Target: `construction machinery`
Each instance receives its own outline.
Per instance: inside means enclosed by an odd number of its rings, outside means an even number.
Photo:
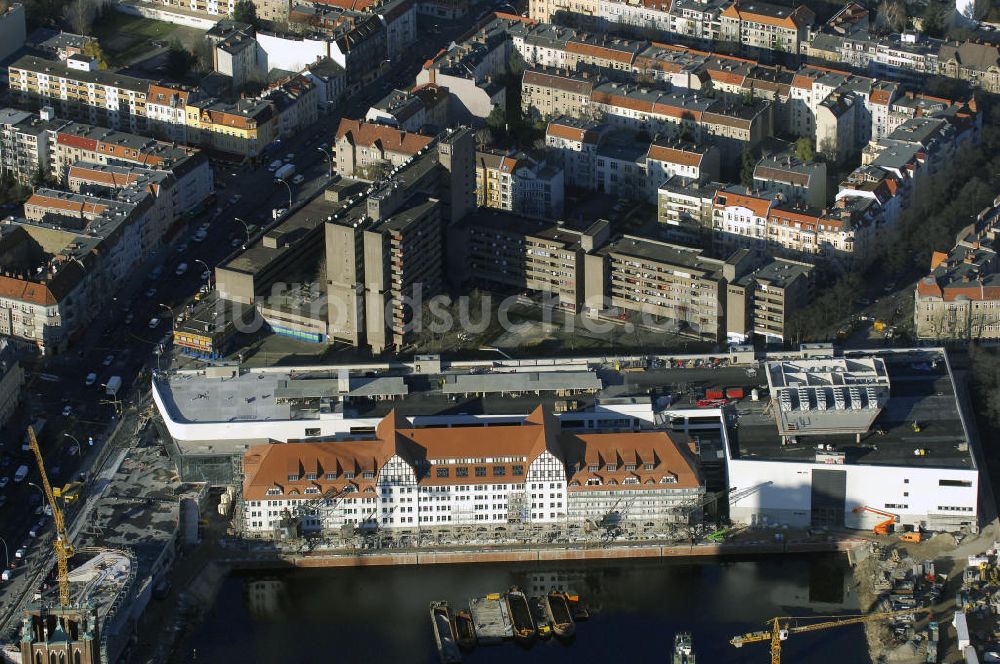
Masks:
[[[781,664],[781,642],[785,640],[792,634],[816,631],[855,624],[861,624],[898,617],[914,615],[929,610],[922,608],[915,608],[896,611],[882,612],[851,616],[774,617],[764,622],[770,627],[762,631],[753,632],[734,637],[729,641],[734,647],[739,648],[746,644],[768,641],[771,643],[771,664]],[[825,618],[829,619],[809,624],[796,624],[800,621],[818,620]]]
[[[898,521],[898,516],[888,512],[863,505],[858,507],[853,510],[854,513],[870,512],[877,515],[886,517],[885,521],[880,522],[873,528],[873,532],[878,535],[889,535],[893,530],[895,522]]]
[[[56,498],[47,476],[41,451],[33,429],[29,426],[27,432],[30,446],[34,454],[40,474],[44,492],[52,512],[56,535],[53,544],[56,557],[60,607],[70,607],[69,560],[73,555],[74,551],[67,534],[65,526],[64,514]]]

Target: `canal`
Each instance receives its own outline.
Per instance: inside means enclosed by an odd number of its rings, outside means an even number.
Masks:
[[[737,561],[656,562],[642,561],[563,564],[548,566],[480,565],[314,570],[299,570],[275,574],[237,573],[225,580],[215,604],[185,644],[184,661],[285,663],[352,662],[371,664],[438,662],[427,609],[430,600],[446,599],[455,607],[467,606],[469,598],[517,586],[534,595],[557,585],[587,597],[595,613],[590,621],[579,624],[576,638],[570,644],[540,640],[528,651],[511,643],[476,650],[464,660],[473,664],[521,662],[668,662],[675,631],[692,631],[699,664],[768,662],[767,644],[755,644],[736,650],[728,642],[733,635],[756,629],[766,617],[777,615],[807,616],[857,612],[858,607],[849,568],[843,556],[817,555],[806,558],[775,557]],[[862,628],[856,625],[794,636],[783,644],[783,662],[869,664]]]

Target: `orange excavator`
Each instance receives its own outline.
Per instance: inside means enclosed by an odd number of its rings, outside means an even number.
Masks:
[[[873,528],[873,532],[878,535],[887,535],[891,533],[895,523],[898,519],[897,515],[893,514],[867,506],[859,506],[853,510],[854,513],[869,512],[881,516],[886,517],[886,520],[879,523]]]

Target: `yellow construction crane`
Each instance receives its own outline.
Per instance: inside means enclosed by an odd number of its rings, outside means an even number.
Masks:
[[[51,508],[56,532],[56,536],[53,544],[56,556],[57,564],[60,603],[60,607],[68,607],[70,603],[69,572],[69,560],[74,554],[73,548],[69,541],[65,526],[64,515],[56,499],[45,470],[42,454],[32,427],[30,425],[27,431],[30,446],[35,456],[46,497]]]
[[[737,636],[729,640],[732,646],[739,648],[748,643],[771,641],[771,658],[772,664],[780,664],[781,658],[781,642],[787,639],[790,634],[815,631],[854,624],[873,622],[879,620],[905,615],[910,615],[928,611],[922,607],[914,609],[866,614],[862,615],[841,617],[832,616],[792,617],[774,617],[765,622],[771,625],[770,629]],[[792,625],[792,621],[815,620],[822,618],[832,618],[823,622],[801,625]]]

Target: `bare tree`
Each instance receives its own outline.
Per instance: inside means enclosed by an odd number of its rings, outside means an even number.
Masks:
[[[877,23],[888,32],[901,32],[906,29],[908,17],[905,3],[901,0],[883,0],[879,6],[877,17]]]
[[[64,17],[69,23],[75,33],[82,35],[91,35],[93,23],[95,17],[99,6],[97,0],[73,0],[64,8]]]

